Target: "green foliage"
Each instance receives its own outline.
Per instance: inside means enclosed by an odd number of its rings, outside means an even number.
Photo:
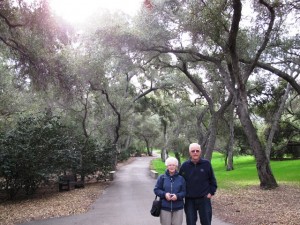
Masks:
[[[116,147],[109,141],[101,142],[92,138],[86,139],[81,136],[76,136],[77,139],[73,142],[76,154],[69,153],[68,157],[71,158],[73,155],[73,161],[65,162],[61,162],[61,166],[57,165],[59,169],[60,168],[64,170],[61,172],[70,171],[75,174],[80,174],[82,180],[87,175],[92,174],[96,172],[101,171],[104,177],[108,175],[109,171],[113,170],[115,166],[116,162]]]
[[[189,145],[187,141],[182,137],[171,137],[169,141],[169,145],[171,149],[175,152],[181,153],[180,154],[185,156],[188,157],[188,153],[187,149],[189,148]]]
[[[118,155],[118,162],[121,162],[126,160],[129,159],[130,155],[131,155],[129,150],[125,150],[121,151]]]
[[[0,26],[1,38],[1,51],[5,50],[9,52],[8,56],[4,60],[18,68],[16,79],[27,84],[30,78],[30,84],[41,89],[46,87],[49,83],[54,82],[62,88],[69,88],[67,76],[62,76],[65,72],[66,66],[60,53],[64,45],[69,43],[72,32],[72,28],[63,21],[53,17],[48,1],[41,0],[35,1],[28,1],[24,0],[16,1],[10,1],[6,0],[1,2],[1,12],[2,22]]]
[[[5,188],[10,198],[14,197],[21,188],[28,194],[34,193],[40,183],[46,180],[49,174],[54,173],[63,168],[66,163],[74,163],[74,154],[76,154],[72,145],[72,141],[65,129],[59,122],[58,118],[49,118],[45,116],[38,117],[30,116],[28,117],[20,118],[15,127],[8,131],[1,134],[0,141],[0,177],[3,177],[5,181],[1,181],[1,186]]]
[[[234,128],[235,132],[235,144],[237,151],[240,154],[252,154],[252,151],[245,133],[243,130],[243,129],[240,124],[235,124]]]
[[[81,137],[74,135],[72,127],[63,126],[59,118],[46,115],[36,116],[31,116],[20,118],[15,127],[10,130],[1,133],[0,138],[0,177],[3,178],[0,182],[0,188],[5,190],[9,198],[15,197],[20,190],[25,191],[26,195],[34,193],[41,183],[47,181],[50,175],[56,174],[59,175],[68,171],[81,174],[82,177],[100,170],[105,174],[114,168],[115,164],[116,148],[108,142],[104,143],[99,143],[92,139],[86,141]]]
[[[99,170],[105,175],[108,175],[109,171],[114,170],[117,161],[116,154],[117,156],[116,146],[115,146],[109,142],[106,142],[106,143],[99,145],[99,147],[95,149],[96,160],[97,166],[96,168],[97,170],[94,168],[94,172],[97,172],[95,171]]]

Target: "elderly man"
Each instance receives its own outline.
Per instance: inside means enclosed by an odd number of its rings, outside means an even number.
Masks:
[[[212,215],[211,197],[215,194],[217,188],[217,184],[211,164],[209,161],[201,158],[201,149],[200,145],[196,143],[191,143],[189,149],[190,159],[183,163],[180,169],[179,174],[185,178],[186,184],[186,193],[185,204],[184,208],[186,216],[186,225],[196,225],[197,219],[197,212],[199,213],[200,221],[202,225],[211,225]]]

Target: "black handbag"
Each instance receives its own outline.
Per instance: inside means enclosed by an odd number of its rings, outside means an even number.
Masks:
[[[161,206],[161,199],[157,200],[157,197],[159,196],[156,196],[152,204],[152,207],[150,211],[151,215],[155,217],[159,217],[160,216]]]
[[[158,201],[157,198],[158,196],[156,195],[154,200],[152,204],[151,210],[150,211],[151,215],[155,217],[159,217],[160,215],[162,203],[162,201],[160,197]],[[164,185],[164,183],[165,175],[162,175],[162,189]]]

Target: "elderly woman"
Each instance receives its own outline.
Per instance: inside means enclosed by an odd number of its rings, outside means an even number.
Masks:
[[[186,186],[184,178],[180,176],[177,170],[178,165],[178,161],[175,157],[170,157],[166,159],[165,164],[167,168],[164,174],[160,175],[157,180],[157,182],[154,189],[154,193],[162,199],[162,207],[160,215],[160,221],[161,225],[181,225],[183,221],[183,212],[184,202],[183,200],[186,194]]]

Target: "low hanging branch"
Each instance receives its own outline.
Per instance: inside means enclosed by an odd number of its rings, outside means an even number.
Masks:
[[[115,106],[111,101],[107,92],[105,89],[98,87],[96,87],[90,80],[89,82],[92,90],[101,91],[102,94],[105,95],[106,100],[107,102],[111,107],[114,112],[117,116],[117,123],[115,127],[115,135],[116,133],[114,140],[113,139],[113,144],[115,144],[117,143],[120,136],[119,131],[121,127],[121,115],[120,113]]]

